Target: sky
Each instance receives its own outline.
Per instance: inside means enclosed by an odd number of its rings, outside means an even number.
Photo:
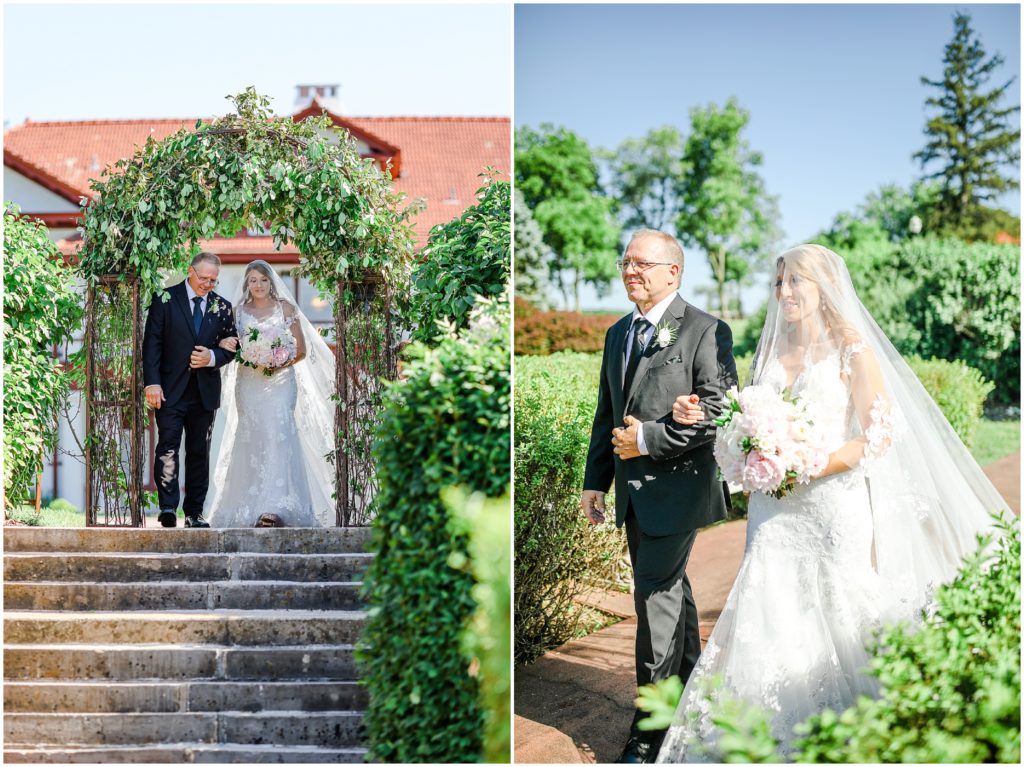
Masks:
[[[889,182],[907,186],[921,173],[911,154],[923,147],[927,89],[919,78],[941,79],[943,48],[952,36],[954,11],[967,10],[987,52],[999,52],[1006,60],[991,85],[1018,77],[1011,89],[1013,104],[1020,104],[1020,9],[1018,5],[519,5],[515,17],[515,125],[538,126],[545,121],[572,129],[593,147],[615,148],[626,138],[643,136],[652,128],[671,124],[688,133],[690,108],[735,98],[752,115],[744,134],[751,148],[764,154],[762,174],[769,192],[779,197],[784,246],[803,242],[828,225],[839,211],[852,211],[870,192]],[[682,296],[704,307],[706,301],[693,288],[711,284],[710,271],[700,251],[689,249]],[[622,308],[627,300],[621,284],[602,300],[589,288],[583,295],[583,308]],[[749,312],[764,300],[765,286],[746,290],[744,303]],[[1019,214],[1019,193],[1011,193],[1000,201],[1004,208]]]
[[[292,114],[297,83],[340,84],[339,98],[346,113],[356,116],[432,115],[503,116],[511,115],[511,11],[508,6],[436,5],[113,4],[36,5],[4,5],[4,123],[11,127],[29,118],[36,120],[215,116],[231,109],[224,97],[252,86],[271,99],[275,112]]]

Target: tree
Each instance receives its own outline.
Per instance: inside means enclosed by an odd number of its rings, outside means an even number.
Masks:
[[[926,146],[914,155],[923,168],[938,167],[925,177],[942,182],[936,209],[938,231],[975,240],[994,211],[982,203],[995,199],[1002,192],[1019,187],[1019,180],[1009,175],[1019,161],[1020,130],[1011,125],[1010,117],[1019,111],[1019,106],[1000,106],[1016,77],[988,91],[986,87],[994,72],[1005,60],[998,53],[988,57],[970,22],[970,15],[957,13],[954,18],[954,37],[945,47],[943,76],[940,81],[921,77],[921,83],[939,91],[925,100],[926,106],[939,110],[928,121],[924,131],[928,139]]]
[[[676,191],[684,172],[684,165],[681,159],[684,145],[681,133],[674,125],[650,130],[644,138],[624,140],[615,151],[603,151],[602,155],[608,162],[614,199],[623,224],[629,229],[648,228],[664,231],[673,226],[677,207]]]
[[[933,211],[938,197],[939,189],[937,182],[918,181],[908,190],[895,184],[882,185],[877,192],[871,192],[853,213],[845,212],[838,213],[830,227],[814,237],[813,241],[844,252],[861,246],[888,242],[896,243],[918,234],[929,234],[927,223],[933,220]]]
[[[731,283],[742,283],[761,267],[779,239],[777,199],[766,192],[764,182],[756,170],[762,163],[762,155],[751,150],[740,134],[749,121],[749,113],[739,107],[735,99],[730,99],[723,109],[715,105],[691,110],[691,133],[685,144],[682,161],[686,169],[677,188],[679,211],[675,221],[677,235],[685,243],[699,247],[707,254],[717,289],[718,311],[728,313],[730,305],[726,287]]]
[[[81,297],[75,289],[74,274],[48,236],[46,227],[41,222],[21,217],[16,207],[6,202],[4,213],[4,359],[3,390],[4,394],[3,437],[4,458],[3,485],[6,509],[24,500],[28,488],[34,486],[45,452],[56,448],[58,415],[69,393],[69,375],[52,353],[52,348],[70,342],[82,319]]]
[[[515,155],[516,183],[542,232],[544,241],[553,251],[548,273],[567,301],[572,295],[576,311],[580,308],[579,291],[583,283],[591,284],[601,293],[606,291],[616,276],[614,260],[618,252],[620,231],[612,214],[612,202],[602,194],[596,164],[589,146],[571,131],[545,124],[537,131],[525,126],[517,130]]]
[[[515,262],[515,285],[516,295],[541,308],[546,306],[545,294],[547,285],[546,273],[550,250],[544,243],[542,232],[533,217],[520,190],[516,189],[514,193],[514,240]]]

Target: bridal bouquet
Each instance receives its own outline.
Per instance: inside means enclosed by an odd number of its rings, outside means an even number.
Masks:
[[[734,386],[727,392],[725,413],[714,421],[717,427],[714,455],[725,480],[731,484],[739,484],[745,492],[761,491],[778,499],[790,491],[795,483],[806,483],[827,466],[828,453],[819,430],[815,429],[804,402],[784,395],[767,386],[753,384],[738,392]]]
[[[271,328],[264,331],[252,326],[239,340],[239,347],[236,353],[236,360],[245,366],[262,371],[266,376],[271,376],[274,369],[281,367],[293,359],[296,354],[296,342],[294,336],[285,328]]]

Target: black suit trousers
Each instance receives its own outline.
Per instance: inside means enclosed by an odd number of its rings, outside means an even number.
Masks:
[[[629,552],[634,574],[634,599],[638,622],[635,653],[637,684],[641,686],[676,675],[686,682],[699,658],[701,649],[697,610],[685,568],[697,534],[696,530],[661,536],[651,536],[642,531],[631,502],[625,520]],[[645,715],[638,711],[638,718]]]
[[[186,516],[194,517],[202,512],[208,489],[209,479],[210,446],[216,411],[204,407],[194,372],[190,373],[184,396],[170,407],[165,402],[155,413],[158,435],[155,453],[154,473],[161,509],[177,509],[180,500],[179,455],[183,433],[185,441],[185,497],[182,507]]]

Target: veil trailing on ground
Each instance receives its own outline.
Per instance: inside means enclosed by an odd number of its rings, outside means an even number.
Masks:
[[[314,511],[321,526],[334,526],[336,522],[335,502],[332,496],[335,486],[335,470],[326,457],[334,450],[334,407],[332,399],[335,391],[335,358],[329,347],[301,310],[287,286],[273,268],[266,261],[256,260],[249,265],[262,265],[271,277],[272,293],[295,310],[305,342],[306,356],[292,367],[296,377],[297,397],[294,415]],[[222,406],[227,416],[219,454],[223,459],[218,461],[214,477],[215,496],[212,508],[219,508],[229,466],[227,458],[233,454],[238,422],[238,416],[235,389],[239,363],[222,367]],[[244,278],[231,304],[236,314],[251,298]]]
[[[886,604],[881,605],[881,617],[886,622],[917,617],[936,586],[953,578],[964,556],[977,548],[976,534],[991,531],[990,511],[1009,509],[917,378],[859,300],[844,261],[833,252],[819,245],[801,245],[782,254],[777,260],[766,320],[756,351],[750,381],[790,387],[822,361],[830,358],[840,368],[840,381],[849,383],[850,395],[846,412],[823,412],[821,418],[843,419],[845,441],[829,446],[832,463],[864,474],[870,497],[873,531],[873,563],[882,581]],[[815,382],[804,380],[802,389],[814,392]],[[822,402],[834,401],[823,391]]]

